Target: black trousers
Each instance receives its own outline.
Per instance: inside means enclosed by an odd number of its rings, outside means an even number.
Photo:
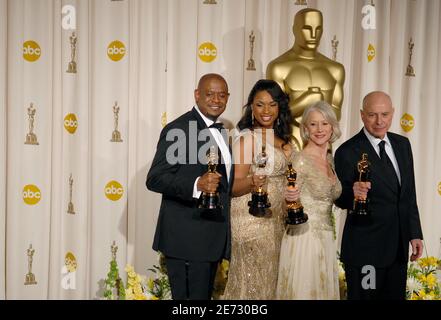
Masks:
[[[362,267],[345,265],[346,278],[347,284],[348,300],[405,300],[406,296],[407,263],[395,261],[391,266],[384,268],[375,268],[375,277],[369,268],[365,269],[363,274],[362,271]],[[372,283],[367,277],[372,276]],[[374,283],[375,290],[372,288]]]
[[[363,267],[357,266],[345,265],[345,269],[347,285],[348,300],[406,300],[407,264],[406,259],[403,254],[404,252],[400,234],[396,259],[389,267],[380,268],[369,266],[363,270]],[[373,268],[375,272],[371,272]]]
[[[165,261],[166,263],[168,276],[171,288],[172,298],[175,300],[211,300],[215,276],[217,270],[218,262],[210,262],[188,261],[165,256]]]

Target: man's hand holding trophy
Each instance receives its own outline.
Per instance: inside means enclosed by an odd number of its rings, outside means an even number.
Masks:
[[[358,160],[357,167],[358,175],[357,180],[354,184],[353,188],[354,196],[353,209],[350,213],[360,216],[365,216],[369,214],[369,210],[368,206],[369,202],[368,195],[368,191],[370,188],[369,176],[370,172],[370,164],[367,159],[368,155],[365,153],[363,153],[359,162]]]
[[[201,176],[197,183],[197,189],[202,192],[199,202],[198,207],[202,209],[209,209],[214,210],[222,208],[222,207],[219,201],[219,194],[217,190],[222,176],[216,171],[217,166],[219,162],[219,158],[216,146],[211,146],[207,154],[207,158],[208,172]]]

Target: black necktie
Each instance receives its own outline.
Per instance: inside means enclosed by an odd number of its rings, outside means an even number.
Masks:
[[[397,184],[399,187],[399,183],[398,179],[397,174],[391,160],[390,159],[385,150],[385,143],[387,143],[383,140],[378,144],[380,151],[379,153],[381,161],[385,167],[386,168],[389,170],[391,174],[393,174],[396,179]]]

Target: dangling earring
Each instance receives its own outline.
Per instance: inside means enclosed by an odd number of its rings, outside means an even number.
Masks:
[[[252,126],[254,126],[254,114],[252,109],[251,107],[252,114],[251,115],[251,119],[252,117],[251,122]]]
[[[279,126],[280,126],[280,118],[277,118],[276,125]]]

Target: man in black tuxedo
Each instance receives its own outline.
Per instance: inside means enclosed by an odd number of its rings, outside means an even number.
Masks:
[[[341,259],[345,267],[348,290],[348,299],[405,299],[407,270],[407,263],[409,256],[409,242],[412,248],[411,262],[422,256],[423,239],[416,197],[413,159],[410,142],[406,137],[389,132],[394,111],[390,97],[384,92],[377,91],[369,93],[364,99],[361,114],[364,127],[360,132],[340,146],[335,152],[335,169],[344,189],[336,204],[343,209],[349,209],[342,237]],[[367,153],[370,164],[370,182],[358,182],[357,162],[360,161],[363,153]],[[352,212],[354,196],[360,199],[369,199],[368,207],[370,212],[367,216],[357,216]]]
[[[227,83],[223,77],[217,74],[207,74],[202,76],[194,93],[196,104],[193,109],[167,125],[161,132],[155,156],[147,176],[146,186],[149,190],[163,194],[153,245],[153,249],[164,253],[173,299],[211,299],[214,279],[219,261],[223,258],[230,258],[230,220],[229,213],[232,178],[232,167],[231,154],[226,138],[226,131],[221,129],[223,124],[215,122],[225,110],[229,95]],[[219,201],[222,206],[221,210],[206,210],[197,208],[201,192],[212,193],[217,190],[219,194]],[[219,163],[215,173],[208,173],[207,150],[214,145],[218,151]]]

